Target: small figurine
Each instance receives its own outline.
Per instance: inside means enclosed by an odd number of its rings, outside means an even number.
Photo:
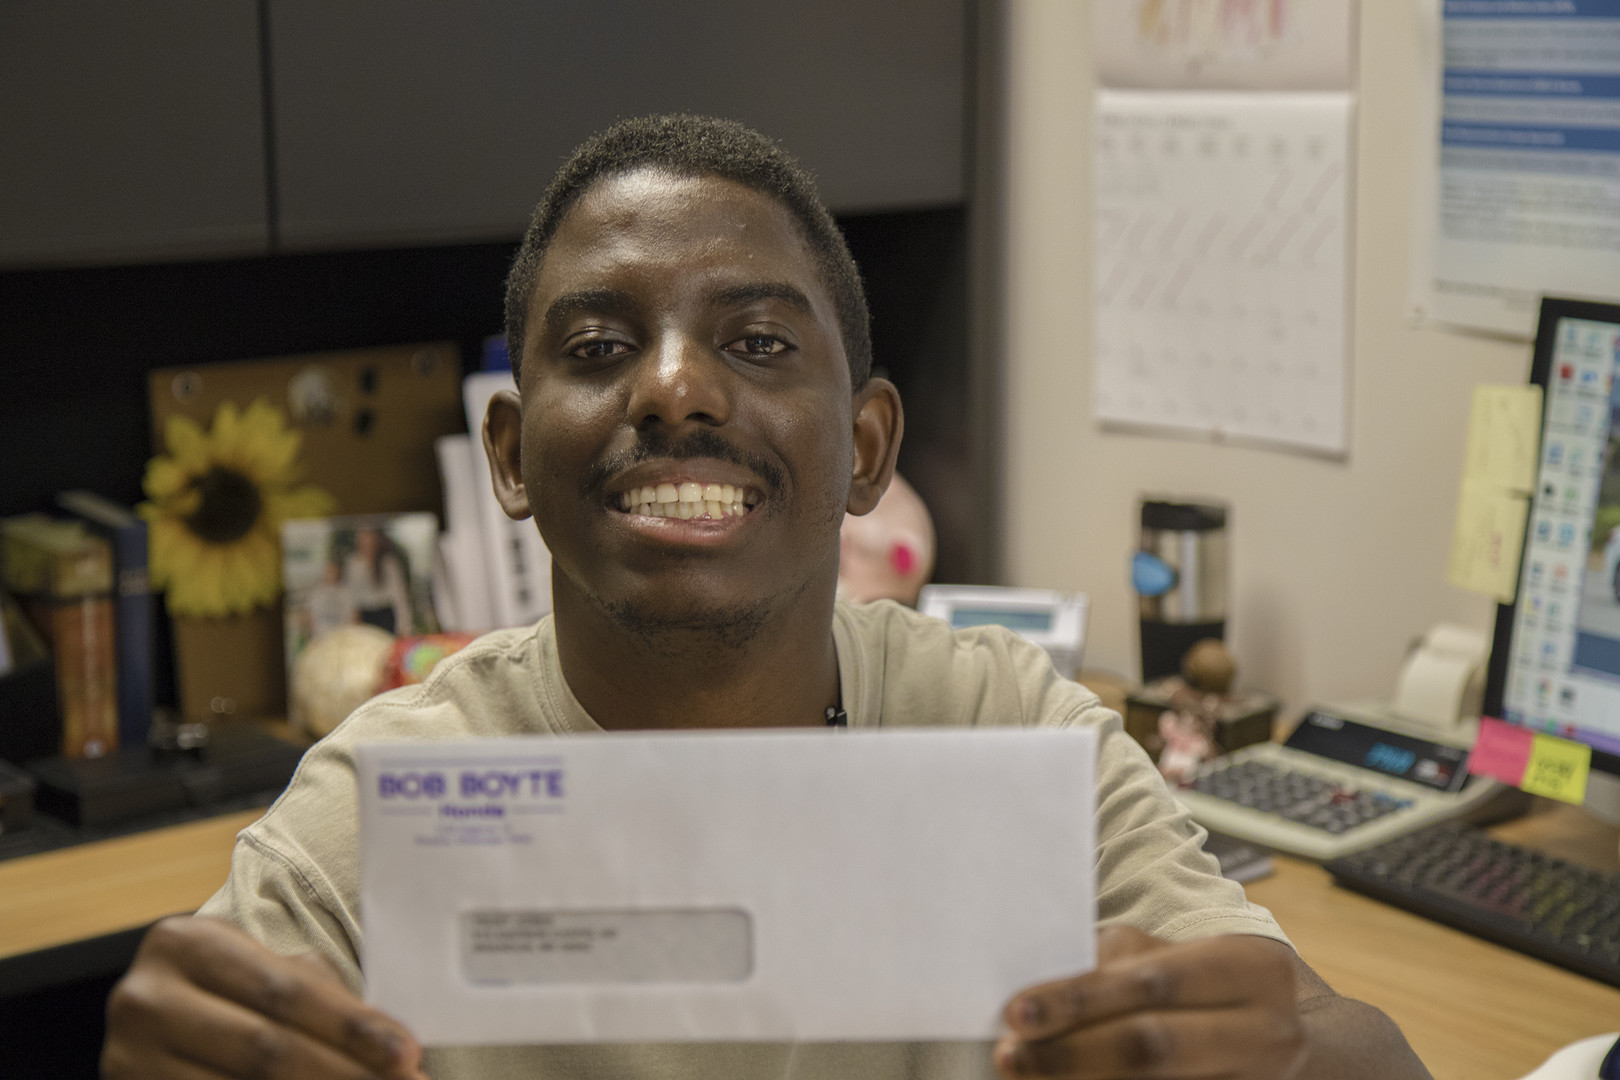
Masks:
[[[1189,783],[1199,766],[1220,752],[1215,736],[1222,703],[1235,678],[1236,664],[1224,643],[1217,639],[1204,639],[1194,644],[1182,660],[1182,684],[1171,694],[1169,706],[1159,717],[1158,730],[1164,744],[1158,760],[1159,770],[1168,782],[1179,785]]]
[[[1198,712],[1169,709],[1160,714],[1157,728],[1164,744],[1157,765],[1168,783],[1179,785],[1189,782],[1199,765],[1214,755],[1214,743],[1210,732]]]

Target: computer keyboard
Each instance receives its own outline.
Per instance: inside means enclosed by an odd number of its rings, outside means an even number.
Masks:
[[[1323,864],[1340,885],[1609,984],[1620,987],[1620,874],[1606,873],[1491,838],[1477,829],[1450,824],[1428,828]]]

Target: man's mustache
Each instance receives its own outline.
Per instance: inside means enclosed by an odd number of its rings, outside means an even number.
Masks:
[[[632,447],[611,454],[594,465],[587,474],[582,490],[587,497],[597,496],[612,478],[636,465],[653,460],[706,458],[738,465],[750,471],[764,482],[767,494],[779,489],[785,480],[781,469],[761,456],[744,451],[713,431],[700,429],[677,441],[662,431],[645,432]]]

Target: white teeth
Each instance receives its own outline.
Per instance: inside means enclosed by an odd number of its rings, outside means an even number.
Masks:
[[[728,517],[739,517],[747,513],[748,508],[741,500],[728,503],[710,500],[699,502],[661,501],[649,501],[633,503],[624,508],[628,511],[644,516],[665,517],[675,517],[685,520],[706,518],[716,520]]]
[[[667,483],[630,489],[619,496],[621,510],[645,516],[719,520],[728,517],[740,517],[747,513],[758,496],[751,496],[747,488],[721,484],[704,484],[689,481],[678,484]]]

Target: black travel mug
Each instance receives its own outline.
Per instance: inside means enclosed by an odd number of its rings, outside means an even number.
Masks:
[[[1228,597],[1227,507],[1215,503],[1145,500],[1141,503],[1139,544],[1132,563],[1133,584],[1139,597],[1142,681],[1146,683],[1179,672],[1182,658],[1197,641],[1209,638],[1224,639]]]

